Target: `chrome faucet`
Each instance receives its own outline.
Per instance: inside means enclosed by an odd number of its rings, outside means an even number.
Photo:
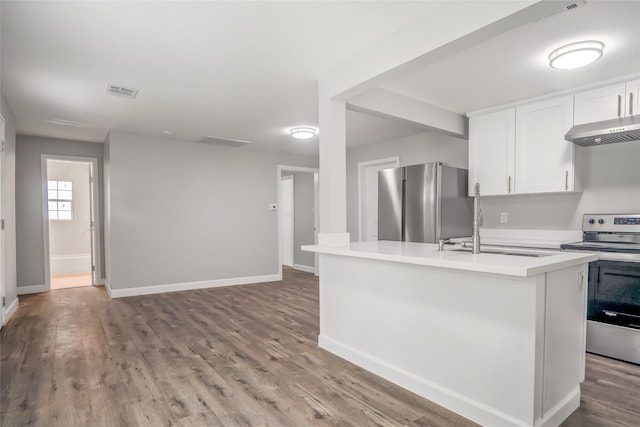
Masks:
[[[482,224],[482,216],[479,204],[480,192],[480,186],[477,182],[474,187],[474,212],[473,223],[472,246],[472,253],[476,254],[480,253],[480,235],[479,228]]]

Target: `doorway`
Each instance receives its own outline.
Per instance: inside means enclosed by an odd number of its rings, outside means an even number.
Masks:
[[[293,172],[284,171],[280,183],[280,207],[282,214],[282,226],[281,230],[282,236],[282,266],[293,267],[294,259],[294,225],[295,221],[294,202],[294,176]]]
[[[318,169],[278,165],[278,231],[280,276],[283,266],[312,273],[317,274],[317,262],[315,253],[306,252],[299,249],[303,245],[311,245],[317,243],[318,215]]]
[[[359,241],[373,241],[377,240],[378,225],[378,172],[385,169],[399,167],[400,163],[399,157],[388,158],[358,163],[358,203]]]
[[[96,265],[97,264],[96,205],[95,195],[97,190],[94,178],[97,167],[97,159],[54,156],[43,155],[43,172],[45,235],[45,268],[48,290],[64,289],[96,285],[98,280]]]

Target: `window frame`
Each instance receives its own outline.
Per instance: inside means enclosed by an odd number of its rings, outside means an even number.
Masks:
[[[64,222],[73,221],[74,217],[73,210],[73,182],[71,181],[47,179],[47,219],[50,221],[59,221]],[[60,203],[69,203],[69,210],[63,210],[59,209]],[[60,218],[59,216],[60,212],[69,212],[69,218]],[[65,197],[68,192],[68,198],[61,198],[60,192],[65,192]],[[50,203],[56,203],[56,209],[51,209]],[[56,192],[56,198],[50,198],[52,192]],[[56,212],[56,218],[52,218],[51,212]],[[60,189],[60,183],[64,183],[64,187]],[[56,188],[51,188],[53,183]],[[68,189],[66,188],[68,184]]]

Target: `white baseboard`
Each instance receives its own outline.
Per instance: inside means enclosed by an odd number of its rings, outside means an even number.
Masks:
[[[97,286],[104,286],[106,282],[105,279],[104,279],[100,278],[102,279],[97,279],[94,284]]]
[[[545,416],[535,424],[537,427],[558,426],[572,414],[580,405],[580,387],[578,386],[564,397],[557,405],[547,412]]]
[[[144,295],[162,293],[201,289],[227,286],[269,282],[281,280],[281,276],[277,273],[272,275],[257,276],[223,279],[181,283],[160,285],[133,287],[122,289],[113,289],[110,283],[106,281],[105,286],[111,298],[117,298]]]
[[[315,267],[297,264],[295,264],[291,267],[294,269],[306,272],[315,274],[317,272],[316,271]]]
[[[41,285],[21,286],[17,286],[17,294],[19,295],[23,295],[37,293],[44,292],[48,291],[46,283]]]
[[[112,291],[110,283],[107,279],[104,279],[104,286],[110,298],[113,298],[112,293]]]
[[[318,346],[393,383],[482,425],[495,426],[521,426],[525,424],[521,421],[512,417],[505,413],[469,398],[431,381],[413,374],[329,337],[321,335],[318,338]]]
[[[8,306],[4,308],[4,323],[5,325],[17,310],[19,301],[17,297],[16,297]]]

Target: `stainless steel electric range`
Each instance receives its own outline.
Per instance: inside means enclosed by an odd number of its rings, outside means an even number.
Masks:
[[[588,214],[583,216],[583,240],[579,242],[563,244],[560,249],[574,251],[589,251],[598,255],[599,260],[589,263],[587,303],[587,334],[586,343],[588,352],[594,353],[634,363],[640,365],[640,214]]]

